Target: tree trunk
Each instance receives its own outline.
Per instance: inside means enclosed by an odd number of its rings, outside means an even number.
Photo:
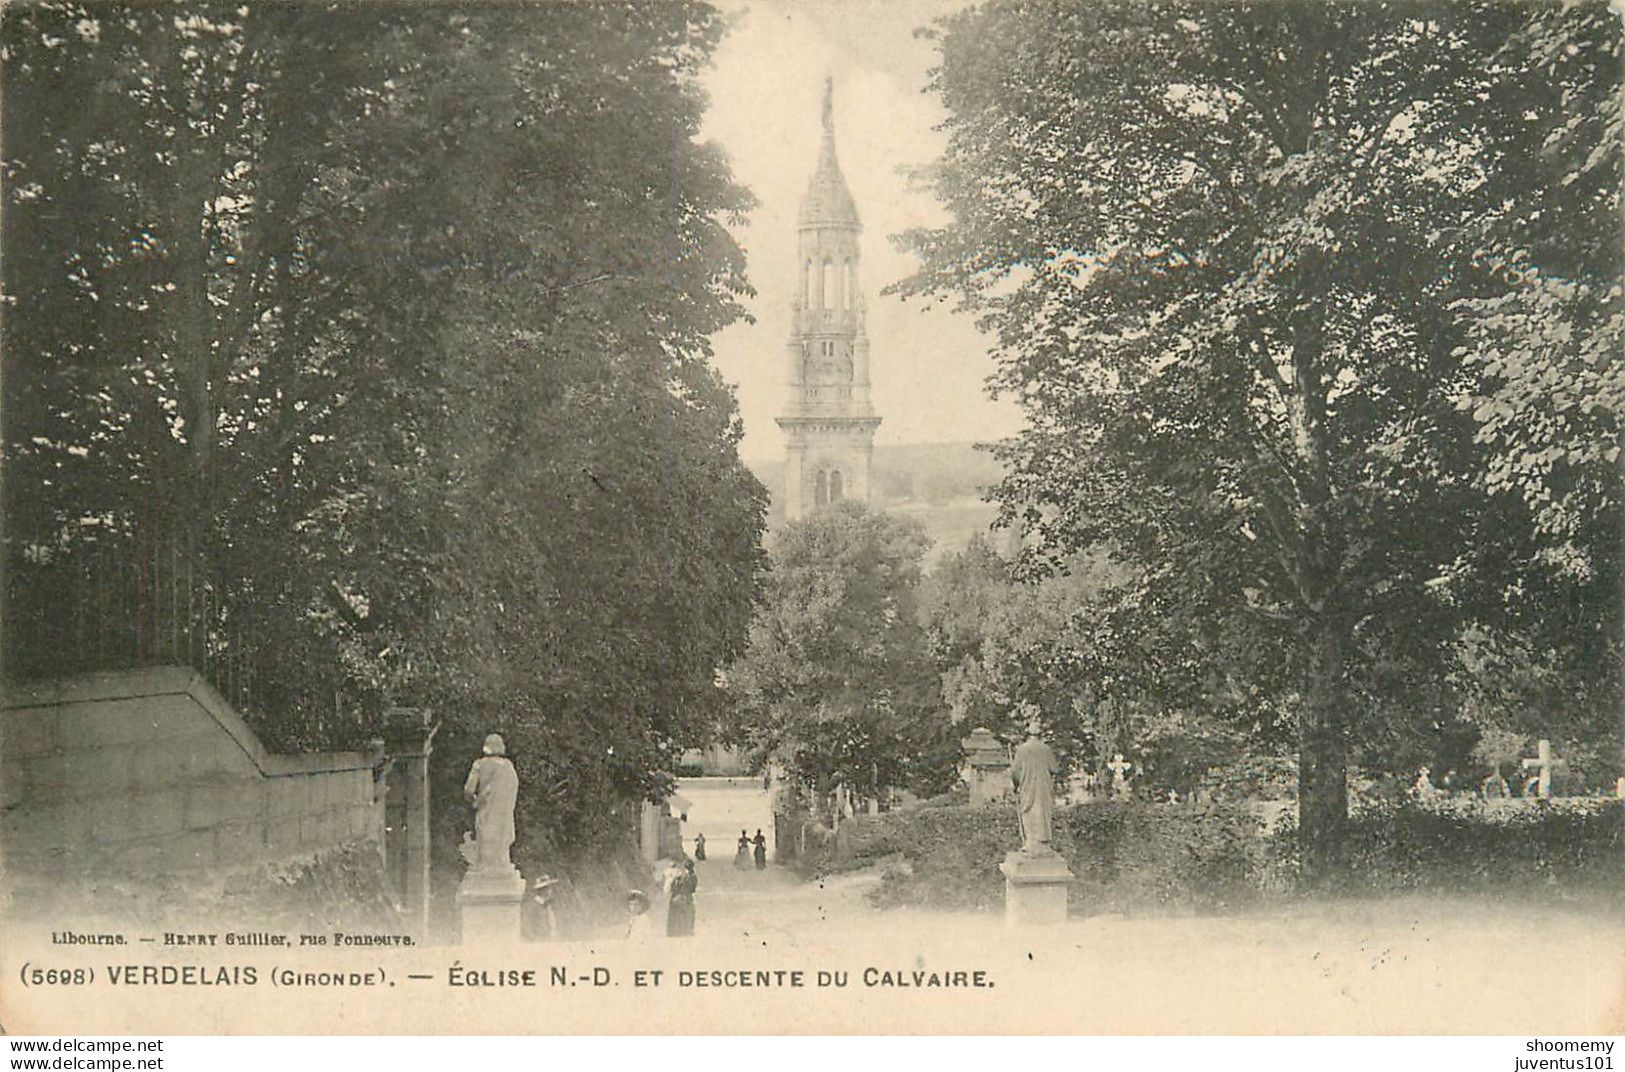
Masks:
[[[1343,679],[1345,638],[1342,624],[1330,616],[1317,621],[1313,655],[1299,721],[1299,780],[1298,797],[1301,874],[1305,889],[1326,890],[1337,886],[1345,875],[1346,859],[1343,842],[1347,816],[1347,784],[1348,743]]]
[[[175,169],[168,268],[175,291],[170,306],[174,362],[184,399],[182,411],[192,458],[191,502],[187,504],[188,531],[193,552],[198,553],[212,508],[212,461],[215,418],[211,349],[213,312],[208,295],[206,220],[206,203],[213,193],[209,163],[202,150],[183,134],[177,137],[179,161]]]

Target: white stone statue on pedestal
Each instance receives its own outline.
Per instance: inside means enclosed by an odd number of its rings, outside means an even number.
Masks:
[[[1064,923],[1068,913],[1068,887],[1074,878],[1065,861],[1051,845],[1054,804],[1053,780],[1059,764],[1053,750],[1040,737],[1041,728],[1034,709],[1029,709],[1028,739],[1015,750],[1010,771],[1015,792],[1022,842],[1021,849],[1008,853],[999,868],[1006,878],[1006,920],[1015,925]]]
[[[500,735],[492,734],[485,739],[482,757],[473,764],[464,787],[464,796],[475,808],[475,828],[472,839],[465,835],[462,850],[472,873],[505,874],[515,871],[509,853],[515,838],[515,812],[518,784],[517,774],[512,764],[505,756],[505,745]]]
[[[516,770],[506,757],[503,739],[494,733],[485,739],[482,756],[473,763],[464,787],[465,797],[475,806],[474,835],[465,834],[460,850],[469,866],[458,891],[463,943],[509,944],[519,942],[521,931],[521,905],[526,887],[525,881],[511,861],[510,851],[515,838],[515,812],[518,784]]]
[[[1028,738],[1015,750],[1010,771],[1017,798],[1018,817],[1022,836],[1022,851],[1030,855],[1048,855],[1054,852],[1050,845],[1054,804],[1053,781],[1058,765],[1055,753],[1039,736],[1039,726],[1035,719],[1028,724]]]

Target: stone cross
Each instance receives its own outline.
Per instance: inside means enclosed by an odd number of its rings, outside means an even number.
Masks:
[[[1540,799],[1549,799],[1551,795],[1551,777],[1554,772],[1568,767],[1566,761],[1554,758],[1551,753],[1550,743],[1548,739],[1541,739],[1538,743],[1537,758],[1524,758],[1521,763],[1523,770],[1537,770],[1538,774],[1529,781],[1537,783],[1536,796]]]
[[[1126,775],[1129,770],[1133,770],[1135,766],[1132,762],[1126,761],[1121,753],[1116,753],[1112,762],[1104,765],[1113,772],[1113,791],[1120,794],[1127,794],[1128,784]]]

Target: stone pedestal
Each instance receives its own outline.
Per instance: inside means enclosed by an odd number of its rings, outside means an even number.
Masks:
[[[1033,855],[1015,850],[1007,855],[999,868],[1006,878],[1006,923],[1018,926],[1064,923],[1067,919],[1068,887],[1074,877],[1063,858],[1059,854]]]
[[[517,869],[510,868],[507,872],[485,872],[469,870],[458,889],[457,898],[461,916],[461,935],[463,944],[518,943],[521,939],[522,902],[526,891],[526,882]]]
[[[985,728],[978,728],[961,742],[965,755],[963,775],[970,791],[971,805],[979,805],[1004,799],[1012,795],[1013,787],[1010,772],[1011,762],[1008,747]]]

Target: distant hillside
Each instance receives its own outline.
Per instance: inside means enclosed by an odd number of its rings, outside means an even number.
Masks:
[[[944,505],[967,499],[982,500],[987,487],[997,483],[1002,475],[1001,465],[991,456],[967,442],[879,447],[875,448],[873,478],[876,501],[882,503],[908,503]]]
[[[931,557],[962,548],[974,534],[986,533],[998,510],[984,499],[986,489],[1001,480],[1001,467],[995,459],[968,442],[875,446],[872,475],[875,506],[919,521],[937,544]],[[770,528],[783,523],[782,497],[786,468],[782,458],[769,461],[747,461],[750,468],[775,497],[769,515]]]

